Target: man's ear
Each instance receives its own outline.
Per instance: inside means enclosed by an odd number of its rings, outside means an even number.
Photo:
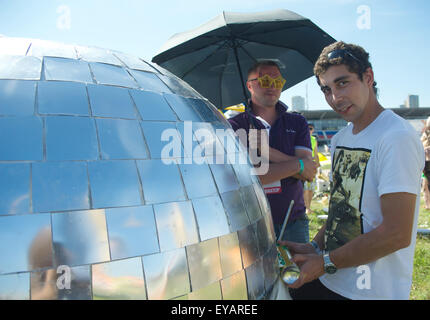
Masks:
[[[367,70],[363,73],[363,80],[369,87],[373,87],[374,79],[374,74],[372,68],[368,67],[370,68],[365,69]]]

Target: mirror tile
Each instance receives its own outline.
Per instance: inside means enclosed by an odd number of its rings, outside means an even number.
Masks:
[[[135,70],[129,70],[130,73],[137,82],[139,87],[143,89],[143,90],[152,91],[159,93],[172,93],[172,91],[167,87],[165,83],[160,80],[154,73]]]
[[[245,269],[246,277],[247,281],[248,297],[251,300],[258,300],[262,299],[265,293],[264,278],[264,272],[262,260],[260,259],[250,266]]]
[[[278,264],[277,251],[276,245],[272,242],[271,247],[267,253],[263,256],[264,280],[264,284],[267,292],[271,291],[271,290],[278,279],[280,275],[279,268]]]
[[[176,94],[164,94],[164,96],[169,104],[170,106],[178,116],[178,118],[182,121],[186,121],[201,122],[202,120],[199,115],[194,109],[192,106],[192,104],[187,101],[187,99]]]
[[[143,275],[142,262],[140,257],[92,265],[92,276],[93,298],[95,300],[146,300],[146,296],[145,283]]]
[[[90,270],[90,266],[82,266],[70,268],[70,267],[64,265],[57,268],[33,272],[31,274],[31,300],[51,300],[55,299],[60,300],[90,300],[92,296],[91,291]]]
[[[193,106],[194,110],[198,113],[201,119],[205,122],[215,122],[219,121],[217,116],[216,116],[215,112],[219,112],[211,106],[207,104],[205,100],[202,99],[188,98],[187,97],[186,101]]]
[[[85,84],[76,82],[41,81],[38,84],[38,113],[43,114],[82,115],[87,116],[89,115],[89,109],[87,93]]]
[[[141,125],[150,153],[152,159],[168,159],[181,158],[184,154],[181,137],[175,123],[171,122],[160,122],[142,121]]]
[[[43,141],[42,143],[43,122],[41,118],[37,117],[18,117],[14,118],[10,117],[0,117],[0,161],[5,160],[5,161],[34,160],[43,160]]]
[[[46,80],[69,81],[73,81],[87,83],[93,83],[93,81],[88,63],[84,61],[78,60],[61,58],[53,57],[44,57],[44,76]]]
[[[0,163],[0,181],[6,181],[8,182],[0,185],[0,215],[24,214],[30,212],[30,164],[22,163]]]
[[[47,160],[61,161],[68,160],[97,160],[99,156],[97,134],[94,119],[83,117],[57,117],[47,117],[45,120],[46,142],[46,154]]]
[[[148,299],[153,300],[171,299],[190,293],[190,282],[185,248],[182,248],[174,250],[142,257],[144,269],[145,278],[147,285],[147,293]]]
[[[136,114],[132,100],[127,89],[123,88],[98,85],[88,85],[88,93],[90,100],[92,115],[98,117],[118,118],[131,119],[136,119]]]
[[[211,172],[207,164],[203,163],[199,165],[192,163],[194,164],[181,164],[179,165],[187,193],[189,199],[211,196],[216,195],[217,191]],[[200,183],[196,183],[197,180]]]
[[[111,51],[113,55],[119,59],[124,65],[131,69],[146,71],[152,72],[156,72],[157,71],[139,58],[135,56],[116,51]]]
[[[0,300],[30,300],[30,273],[14,273],[16,274],[0,275]]]
[[[129,207],[105,209],[109,240],[111,256],[112,259],[121,259],[129,257],[144,255],[159,252],[159,248],[156,225],[152,206],[140,206],[138,207]]]
[[[254,189],[252,185],[248,185],[250,186],[242,187],[240,190],[243,202],[245,206],[250,222],[252,223],[258,220],[262,216],[261,211]]]
[[[137,120],[109,119],[96,119],[102,159],[144,159],[148,157],[144,140],[143,139],[142,131]]]
[[[7,79],[30,80],[39,80],[41,77],[42,62],[40,58],[28,56],[16,56],[0,55],[0,79]]]
[[[258,245],[258,241],[256,236],[252,225],[250,225],[245,228],[238,231],[238,236],[241,250],[242,260],[244,268],[246,268],[253,264],[257,260],[259,256]]]
[[[228,277],[221,280],[222,295],[224,300],[247,300],[248,298],[247,285],[246,281],[245,270],[242,270]]]
[[[40,162],[32,164],[32,196],[33,212],[63,211],[70,210],[86,209],[90,208],[89,198],[88,181],[87,167],[85,162]]]
[[[37,39],[33,39],[30,47],[27,53],[27,56],[45,57],[46,56],[67,58],[76,59],[77,57],[76,50],[75,52],[74,46],[56,42],[44,40]]]
[[[10,80],[0,80],[0,116],[30,116],[34,114],[35,102],[36,82],[32,81]]]
[[[143,120],[160,121],[177,121],[176,115],[174,113],[162,95],[154,92],[139,90],[130,90],[131,95]]]
[[[100,84],[118,86],[132,88],[138,88],[137,84],[135,81],[125,69],[121,67],[108,64],[100,63],[90,63],[90,67],[96,81],[96,82]]]
[[[216,238],[191,245],[186,247],[187,256],[191,282],[191,287],[193,292],[203,288],[216,281],[220,280],[222,277],[218,241]]]
[[[200,146],[204,153],[203,154],[207,157],[208,163],[212,164],[215,163],[225,163],[222,156],[220,159],[223,161],[218,161],[218,157],[210,157],[216,155],[224,155],[224,149],[221,143],[217,137],[215,133],[214,129],[210,123],[197,122],[193,122],[192,126],[194,133],[195,138]]]
[[[109,64],[121,66],[122,65],[121,61],[117,60],[119,59],[113,55],[111,51],[106,49],[95,47],[75,46],[75,50],[76,50],[78,55],[78,59],[84,60],[84,61],[104,63]]]
[[[240,247],[239,240],[237,233],[235,232],[219,237],[220,259],[221,261],[222,277],[225,278],[241,270],[242,270],[242,263]]]
[[[222,296],[220,283],[221,282],[217,281],[207,286],[196,291],[190,292],[188,295],[188,300],[222,300]]]
[[[141,187],[139,181],[137,170],[135,162],[130,160],[113,161],[90,162],[88,163],[88,167],[93,208],[102,208],[128,206],[137,206],[142,204],[141,195]]]
[[[260,255],[263,255],[267,253],[271,246],[271,242],[269,242],[269,238],[267,232],[266,222],[262,216],[255,224],[253,224],[258,243],[259,251]]]
[[[229,228],[227,218],[219,196],[211,196],[213,197],[208,197],[196,199],[192,200],[194,209],[196,216],[200,237],[201,241],[203,241],[223,235],[229,233]]]
[[[51,267],[53,264],[53,255],[51,231],[51,223],[50,214],[31,214],[33,215],[0,216],[0,256],[5,258],[0,259],[0,274],[30,271],[36,269]]]
[[[219,192],[222,193],[238,190],[239,186],[231,166],[230,164],[209,164],[210,168],[212,172],[218,188]]]
[[[153,159],[151,160],[138,160],[137,163],[142,183],[144,198],[146,203],[161,203],[166,202],[186,200],[185,192],[177,163],[166,164],[161,160]]]
[[[187,246],[199,242],[198,232],[193,209],[190,201],[186,201],[182,202],[171,202],[162,204],[154,205],[155,215],[161,251],[166,251]]]
[[[110,261],[109,247],[105,215],[104,210],[89,210],[87,211],[80,211],[52,214],[52,236],[55,254],[56,266],[64,265],[73,266]]]
[[[230,227],[230,231],[234,232],[241,229],[245,227],[249,224],[249,220],[244,206],[242,200],[239,190],[235,190],[220,194],[226,212],[228,217]]]
[[[196,91],[184,81],[179,82],[176,76],[172,75],[168,76],[160,74],[156,74],[170,89],[171,90],[176,93],[186,97],[194,97],[199,98],[201,97],[197,91]],[[159,68],[159,66],[156,67]]]

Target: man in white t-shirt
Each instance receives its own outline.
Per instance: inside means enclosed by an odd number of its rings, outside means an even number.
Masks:
[[[413,127],[390,110],[384,109],[377,100],[376,84],[368,53],[362,47],[337,41],[323,50],[314,67],[314,73],[328,104],[350,124],[333,137],[331,144],[332,165],[330,202],[327,222],[309,244],[284,242],[293,254],[293,261],[300,267],[300,278],[290,286],[290,293],[293,299],[408,299],[411,287],[417,223],[419,209],[420,181],[424,163],[424,151],[418,136]]]

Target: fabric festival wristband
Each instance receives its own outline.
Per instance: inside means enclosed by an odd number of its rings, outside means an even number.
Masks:
[[[299,173],[297,174],[301,174],[303,172],[304,168],[304,164],[302,159],[299,159],[300,169]]]

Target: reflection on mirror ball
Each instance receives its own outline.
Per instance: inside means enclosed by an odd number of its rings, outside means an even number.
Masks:
[[[220,112],[208,101],[183,81],[162,68],[121,52],[37,40],[0,37],[0,299],[266,299],[276,295],[274,285],[279,276],[274,233],[268,203],[258,179],[253,175],[246,154]],[[196,138],[198,129],[205,133],[203,139]]]

